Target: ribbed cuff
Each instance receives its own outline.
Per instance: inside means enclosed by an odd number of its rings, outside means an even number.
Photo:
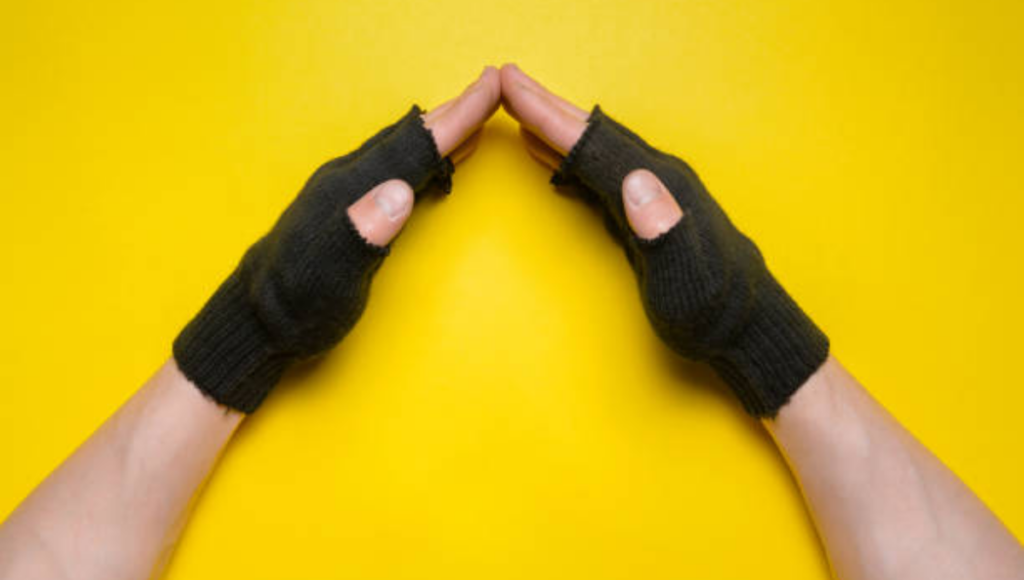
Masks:
[[[281,377],[289,359],[271,351],[269,336],[247,300],[245,289],[237,270],[226,279],[200,312],[184,329],[174,341],[173,352],[178,366],[185,376],[206,395],[218,403],[246,413],[254,411]]]
[[[709,363],[737,395],[747,412],[757,417],[772,417],[825,361],[829,351],[829,339],[799,307],[772,276],[768,275],[763,285],[759,286],[756,304],[744,329],[729,346],[711,357]]]

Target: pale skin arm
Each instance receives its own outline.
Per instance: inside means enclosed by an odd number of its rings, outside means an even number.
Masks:
[[[57,469],[13,512],[0,529],[0,578],[146,578],[163,566],[188,514],[191,499],[215,463],[219,454],[245,415],[224,409],[206,399],[179,371],[171,359],[158,372]]]
[[[831,359],[802,386],[774,420],[764,421],[801,485],[836,574],[843,579],[1024,579],[1024,548],[968,487],[906,430],[835,359]]]
[[[911,435],[849,375],[835,359],[831,358],[802,386],[774,420],[764,421],[800,483],[836,576],[844,580],[868,580],[1007,579],[1024,580],[1024,549],[1002,523],[959,479]],[[512,64],[501,69],[503,106],[519,121],[530,153],[554,169],[586,128],[588,113],[549,91]],[[655,238],[686,217],[664,185],[648,170],[636,170],[623,180],[624,207],[634,232],[642,238]]]
[[[213,403],[183,376],[171,358],[128,401],[16,508],[0,527],[0,580],[40,579],[113,580],[157,577],[168,561],[198,491],[245,415]],[[461,94],[423,116],[442,154],[459,161],[474,151],[480,127],[498,106],[500,83],[497,70],[490,67]],[[369,243],[387,244],[401,229],[412,209],[412,192],[404,182],[393,180],[374,187],[347,210],[354,223]]]

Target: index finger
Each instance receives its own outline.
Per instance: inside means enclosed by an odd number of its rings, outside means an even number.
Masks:
[[[497,108],[501,92],[497,68],[487,67],[478,79],[454,99],[443,104],[424,115],[424,124],[432,132],[439,151],[445,157],[454,150],[482,124]]]
[[[525,79],[525,75],[511,64],[502,68],[501,79],[501,87],[504,104],[509,113],[531,132],[541,138],[563,155],[571,149],[586,128],[586,113],[566,101],[557,99],[550,93],[538,85]]]

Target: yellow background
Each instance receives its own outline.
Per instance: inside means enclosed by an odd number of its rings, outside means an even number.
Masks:
[[[428,108],[454,95],[485,65],[513,60],[582,107],[597,103],[651,142],[689,159],[736,222],[758,242],[781,281],[829,334],[840,359],[995,510],[1017,535],[1024,534],[1023,396],[1018,371],[1024,321],[1022,262],[1024,50],[1020,2],[773,1],[579,2],[528,0],[188,2],[21,2],[6,6],[0,29],[0,180],[0,390],[0,514],[5,514],[167,358],[173,337],[322,161],[351,149],[416,102]],[[827,566],[796,487],[771,442],[706,369],[675,360],[649,331],[627,262],[589,210],[547,186],[548,172],[527,156],[510,118],[500,111],[488,125],[479,152],[457,170],[453,196],[421,205],[378,276],[366,316],[338,350],[303,381],[288,380],[237,436],[203,496],[169,572],[171,578],[825,578]]]

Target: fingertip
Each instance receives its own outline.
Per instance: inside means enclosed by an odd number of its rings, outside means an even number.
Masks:
[[[481,76],[485,83],[492,87],[496,86],[500,91],[500,71],[495,67],[491,65],[486,65]]]
[[[673,196],[657,176],[647,169],[636,169],[627,174],[622,183],[623,204],[630,225],[636,235],[644,239],[654,239],[668,231],[680,221],[684,214]]]
[[[382,183],[375,188],[373,197],[376,205],[386,214],[389,220],[394,221],[408,215],[412,208],[414,194],[410,185],[402,179],[392,179]]]
[[[414,192],[407,182],[399,179],[393,179],[378,184],[349,207],[347,211],[352,223],[367,242],[379,246],[385,246],[399,233],[412,210],[414,202]]]
[[[499,73],[502,89],[510,91],[528,91],[531,87],[528,81],[529,77],[515,64],[507,64],[502,66]]]
[[[499,77],[501,85],[503,91],[513,88],[514,85],[512,84],[515,67],[515,64],[504,64],[499,70]]]
[[[482,84],[487,88],[489,99],[496,106],[501,97],[501,92],[502,86],[501,81],[500,72],[495,66],[487,65],[481,76]]]

